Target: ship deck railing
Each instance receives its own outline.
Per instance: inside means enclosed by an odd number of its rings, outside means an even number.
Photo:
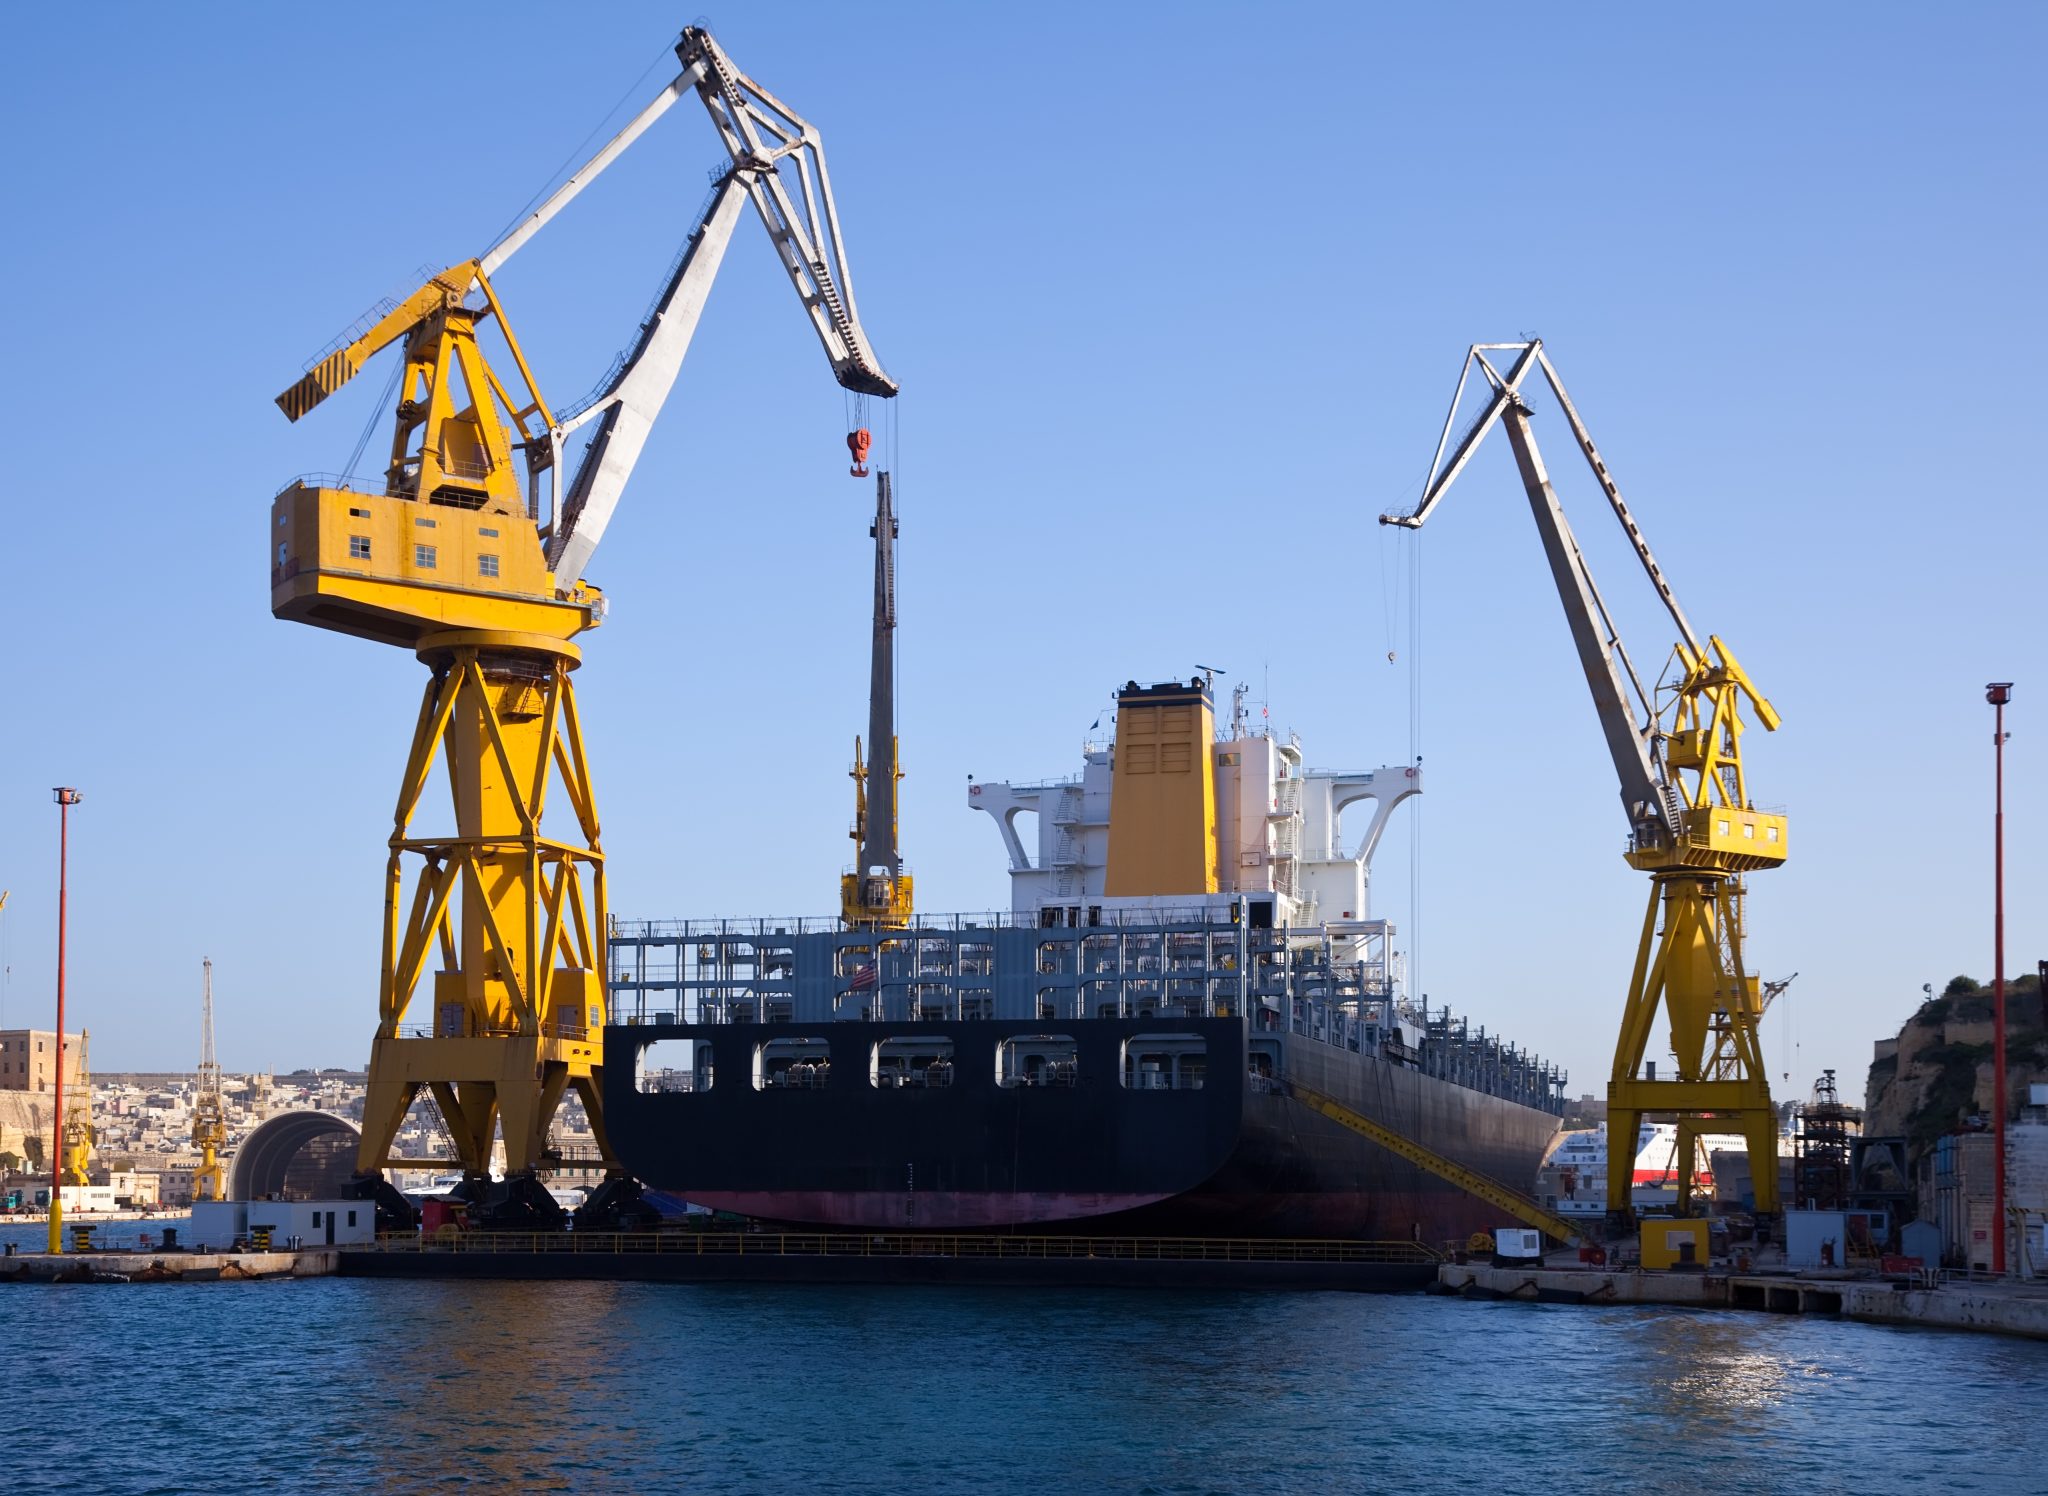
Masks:
[[[1047,911],[998,910],[920,914],[914,924],[900,929],[849,931],[841,916],[763,916],[701,919],[612,919],[607,939],[614,944],[686,941],[730,936],[772,938],[808,934],[833,934],[847,937],[849,943],[907,941],[924,934],[939,935],[1001,929],[1025,929],[1111,933],[1126,928],[1171,932],[1176,929],[1228,929],[1239,923],[1232,908],[1218,905],[1161,905],[1138,908],[1103,907],[1090,922],[1077,925],[1047,918]]]
[[[1424,1243],[1402,1240],[1035,1236],[984,1234],[871,1233],[800,1233],[677,1229],[614,1233],[467,1231],[445,1226],[433,1234],[386,1233],[379,1236],[373,1250],[391,1253],[659,1255],[1076,1260],[1300,1262],[1420,1265],[1439,1262],[1443,1254]]]

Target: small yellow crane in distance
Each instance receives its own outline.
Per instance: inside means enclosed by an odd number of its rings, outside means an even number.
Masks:
[[[220,1069],[215,1050],[211,982],[213,965],[210,958],[204,961],[202,1052],[197,1073],[190,1139],[201,1158],[192,1175],[193,1198],[198,1201],[219,1201],[225,1199],[224,1173],[220,1157],[227,1141]]]
[[[1468,353],[1421,500],[1408,515],[1382,514],[1380,523],[1418,529],[1496,424],[1506,430],[1617,774],[1629,827],[1626,860],[1652,880],[1607,1089],[1609,1230],[1622,1231],[1632,1222],[1633,1140],[1644,1115],[1676,1118],[1680,1209],[1691,1199],[1697,1138],[1730,1130],[1745,1137],[1758,1218],[1774,1217],[1779,1208],[1775,1117],[1757,1035],[1766,997],[1744,965],[1745,873],[1778,867],[1788,853],[1786,817],[1756,809],[1749,792],[1742,756],[1745,703],[1767,731],[1781,722],[1720,637],[1697,635],[1541,345],[1533,340],[1473,345]],[[1537,446],[1523,389],[1539,369],[1677,633],[1672,671],[1653,697],[1631,660],[1567,521]],[[1643,1064],[1660,1008],[1668,1015],[1677,1075],[1651,1079]],[[1452,430],[1474,369],[1492,394],[1446,461]]]
[[[90,1155],[95,1142],[95,1132],[90,1119],[90,1076],[84,1056],[89,1052],[89,1031],[81,1030],[81,1041],[78,1061],[73,1069],[71,1096],[62,1125],[64,1172],[65,1182],[79,1187],[89,1184]],[[59,1035],[59,1064],[63,1064],[63,1052],[67,1047]]]
[[[600,624],[605,599],[582,577],[677,375],[744,203],[752,203],[841,385],[861,396],[896,394],[860,327],[818,131],[739,71],[704,29],[687,27],[675,47],[682,71],[625,126],[486,253],[435,275],[404,299],[376,308],[276,400],[288,419],[303,418],[388,345],[404,347],[391,456],[380,483],[302,478],[272,502],[272,606],[275,616],[411,649],[430,671],[398,792],[387,862],[378,1024],[369,1067],[356,1185],[388,1225],[409,1223],[414,1212],[382,1171],[445,1165],[396,1157],[393,1142],[416,1095],[429,1091],[459,1153],[472,1222],[552,1229],[561,1213],[540,1179],[552,1120],[565,1094],[581,1098],[608,1174],[578,1220],[592,1225],[645,1216],[605,1134],[603,1098],[607,901],[598,814],[571,675],[580,660],[577,637]],[[490,277],[679,99],[696,96],[731,156],[639,334],[594,396],[575,411],[553,410],[542,397]],[[445,761],[454,830],[422,835],[411,826],[437,759]],[[488,363],[476,337],[494,318],[518,375],[519,395]],[[437,954],[428,1021],[406,1023],[416,992]],[[575,821],[569,834],[542,822],[553,784]],[[587,423],[592,431],[565,488],[565,442]],[[502,1130],[504,1179],[491,1179],[493,1142]]]

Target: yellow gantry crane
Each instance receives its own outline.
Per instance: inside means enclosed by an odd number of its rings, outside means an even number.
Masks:
[[[204,961],[202,1052],[197,1073],[190,1141],[201,1157],[193,1172],[193,1199],[200,1201],[219,1201],[225,1199],[224,1174],[220,1156],[227,1142],[220,1069],[215,1050],[211,981],[213,964],[209,958]]]
[[[1757,1033],[1766,998],[1744,964],[1745,874],[1781,865],[1787,854],[1786,817],[1756,809],[1746,780],[1742,752],[1745,707],[1767,731],[1781,721],[1719,636],[1699,638],[1538,340],[1474,345],[1469,351],[1421,500],[1411,514],[1381,516],[1381,523],[1419,528],[1496,424],[1507,433],[1616,771],[1630,831],[1625,859],[1652,879],[1607,1092],[1609,1224],[1619,1229],[1630,1215],[1634,1138],[1644,1115],[1677,1120],[1680,1201],[1691,1198],[1697,1138],[1708,1132],[1738,1132],[1745,1138],[1759,1217],[1779,1211],[1776,1123]],[[1677,633],[1670,670],[1652,695],[1632,662],[1562,511],[1536,443],[1523,390],[1539,370]],[[1660,1009],[1667,1014],[1677,1074],[1657,1078],[1645,1060]],[[1462,401],[1475,369],[1491,393],[1484,408],[1446,459]]]
[[[602,1084],[607,908],[599,819],[571,675],[581,658],[576,639],[602,621],[604,597],[582,577],[676,377],[744,203],[751,201],[840,383],[860,396],[896,394],[860,327],[818,131],[739,71],[706,31],[692,26],[675,44],[682,71],[620,131],[497,244],[370,314],[277,399],[288,419],[303,418],[387,346],[402,346],[403,365],[390,458],[380,482],[299,479],[272,502],[272,605],[275,616],[410,649],[430,671],[397,795],[387,862],[378,1026],[369,1068],[357,1183],[400,1220],[411,1212],[381,1171],[446,1165],[393,1157],[393,1141],[416,1095],[430,1092],[459,1153],[473,1221],[552,1226],[560,1213],[538,1177],[553,1116],[566,1093],[580,1097],[610,1173],[588,1220],[631,1200],[605,1135]],[[693,95],[703,104],[730,156],[649,317],[595,396],[572,412],[543,400],[491,279],[510,258],[680,98]],[[412,827],[437,759],[446,763],[452,830],[422,835]],[[494,320],[516,373],[518,394],[486,358],[477,336]],[[565,488],[562,474],[568,439],[588,424],[590,437]],[[426,1020],[407,1022],[430,964],[436,964]],[[503,1132],[504,1181],[490,1180],[494,1137]],[[551,793],[574,824],[543,823]]]

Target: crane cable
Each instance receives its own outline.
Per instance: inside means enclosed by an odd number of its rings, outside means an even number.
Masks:
[[[352,479],[365,452],[369,441],[380,419],[387,416],[393,408],[393,399],[399,379],[406,365],[403,357],[394,363],[380,398],[372,405],[367,419],[342,474],[344,481]]]
[[[647,79],[674,50],[665,44],[637,78],[620,95],[591,129],[551,173],[520,209],[512,215],[490,241],[495,244],[507,237],[563,178],[565,172],[581,159],[589,146],[602,132],[628,100],[638,94]]]

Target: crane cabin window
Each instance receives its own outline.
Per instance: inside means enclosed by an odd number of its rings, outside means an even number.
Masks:
[[[499,563],[499,556],[492,554],[479,554],[478,559],[478,572],[481,577],[488,578],[496,578],[500,576]]]
[[[350,535],[349,540],[349,558],[355,560],[368,560],[371,556],[371,546],[370,537],[363,535]]]
[[[419,569],[435,569],[437,562],[437,551],[435,546],[422,544],[415,544],[415,567]]]

